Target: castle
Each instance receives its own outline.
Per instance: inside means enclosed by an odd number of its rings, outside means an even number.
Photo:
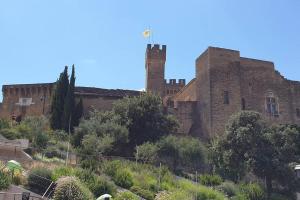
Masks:
[[[175,115],[180,123],[179,133],[192,135],[205,138],[209,138],[224,132],[225,125],[231,115],[242,110],[252,110],[260,112],[268,123],[285,124],[285,123],[300,124],[300,82],[285,79],[278,71],[276,71],[272,62],[240,57],[240,52],[238,51],[214,47],[210,47],[197,58],[195,67],[196,71],[195,78],[186,84],[185,79],[171,79],[166,82],[165,77],[166,45],[154,45],[148,44],[146,50],[145,62],[146,78],[146,91],[159,95],[162,99],[165,107],[168,112]],[[3,101],[0,105],[0,117],[13,118],[11,117],[30,115],[48,115],[50,110],[51,98],[53,91],[53,83],[46,83],[42,84],[3,85],[2,89],[3,95]],[[76,87],[75,93],[76,97],[83,99],[84,111],[87,112],[93,108],[100,110],[111,110],[113,102],[126,96],[136,96],[140,95],[140,91],[128,90],[114,90],[84,87]]]

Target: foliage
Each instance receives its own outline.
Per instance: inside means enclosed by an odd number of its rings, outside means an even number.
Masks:
[[[182,137],[170,135],[161,139],[157,144],[159,149],[158,152],[159,161],[168,166],[174,171],[177,171],[180,167],[187,170],[191,170],[195,171],[196,170],[201,171],[205,168],[206,162],[206,150],[204,146],[198,139],[190,137]]]
[[[51,103],[51,111],[50,122],[51,128],[55,130],[58,129],[62,129],[63,127],[62,118],[64,109],[65,101],[65,97],[66,97],[69,85],[68,70],[68,66],[65,66],[65,67],[64,71],[60,74],[59,78],[56,82],[55,84],[55,88]]]
[[[31,190],[39,194],[43,194],[49,186],[51,183],[51,179],[52,173],[49,169],[45,168],[34,168],[29,172],[28,179],[28,185]]]
[[[81,184],[79,180],[73,177],[62,177],[57,181],[57,185],[55,190],[53,199],[56,200],[89,200],[93,199],[93,196],[89,190],[82,184]]]
[[[235,196],[238,192],[239,190],[237,186],[232,182],[228,181],[224,181],[226,182],[220,183],[222,184],[218,186],[217,189],[221,191],[227,195],[229,197]]]
[[[84,170],[84,169],[61,166],[63,167],[58,167],[53,170],[52,179],[54,181],[58,180],[60,177],[69,176],[74,176],[78,178],[81,182],[85,184],[94,195],[95,197],[100,196],[100,195],[105,193],[114,194],[116,193],[116,187],[114,183],[110,181],[107,177],[103,176],[99,176],[93,172],[89,170]]]
[[[140,198],[136,195],[129,191],[124,191],[126,192],[121,192],[117,194],[116,198],[113,199],[115,200],[139,200]]]
[[[133,186],[130,188],[130,192],[131,191],[136,194],[144,198],[145,199],[150,200],[154,200],[155,195],[154,192],[152,192],[148,190],[143,189],[137,186]]]
[[[133,186],[133,180],[132,175],[130,171],[126,169],[122,169],[124,170],[119,170],[116,172],[114,178],[113,176],[113,180],[117,185],[122,187],[128,189]]]
[[[158,146],[155,144],[153,144],[149,142],[147,142],[141,145],[136,147],[136,151],[135,156],[137,160],[140,160],[145,163],[155,163],[156,160],[157,162]]]
[[[240,187],[240,191],[237,196],[239,198],[237,199],[246,200],[264,200],[266,197],[265,191],[262,188],[262,187],[257,184],[253,183],[248,183],[250,184],[242,184]]]
[[[73,64],[72,66],[72,71],[70,79],[70,82],[68,83],[68,87],[66,95],[64,101],[64,106],[62,120],[62,129],[63,129],[67,132],[69,132],[69,128],[72,133],[73,131],[74,124],[75,100],[75,69]]]
[[[155,142],[161,137],[168,134],[177,132],[178,124],[174,117],[164,115],[163,111],[162,102],[160,97],[149,94],[143,94],[137,97],[125,98],[115,103],[113,109],[113,113],[120,116],[121,124],[127,126],[129,133],[129,143],[126,147],[130,148],[132,152],[136,146],[144,143],[145,142]]]
[[[9,174],[2,169],[0,171],[0,191],[3,190],[7,189],[10,185],[11,183],[11,182]]]
[[[212,145],[212,159],[217,172],[221,173],[224,177],[228,177],[235,181],[239,180],[243,177],[246,170],[253,171],[256,176],[266,180],[268,195],[270,196],[273,186],[272,182],[275,181],[280,184],[292,193],[300,185],[299,180],[296,180],[291,166],[290,163],[295,162],[299,159],[299,143],[295,142],[300,140],[300,128],[294,125],[289,125],[272,127],[270,128],[266,126],[259,113],[248,111],[238,113],[238,114],[232,117],[227,126],[225,136],[215,141]]]
[[[215,186],[219,185],[223,182],[222,178],[218,175],[214,174],[212,175],[208,174],[204,174],[199,176],[200,180],[200,183],[207,186]]]
[[[10,125],[8,120],[4,119],[1,119],[0,117],[0,131],[2,129],[6,129],[10,128]]]
[[[74,113],[73,117],[74,115],[73,120],[73,124],[76,128],[78,126],[81,118],[82,118],[83,114],[83,103],[82,98],[80,98],[78,103],[76,104]]]

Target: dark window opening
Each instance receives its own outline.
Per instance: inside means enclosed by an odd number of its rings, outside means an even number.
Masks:
[[[246,108],[246,103],[244,98],[242,98],[242,110],[245,110]]]
[[[278,107],[275,97],[267,97],[266,99],[267,113],[268,113],[272,116],[277,117],[279,116]]]
[[[229,104],[229,92],[228,91],[224,91],[224,104]]]
[[[300,109],[298,107],[296,110],[296,114],[299,119],[300,117]]]

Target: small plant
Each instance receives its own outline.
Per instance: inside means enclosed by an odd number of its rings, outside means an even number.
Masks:
[[[232,182],[226,181],[224,182],[216,188],[221,191],[227,195],[229,197],[235,196],[238,192],[238,187]]]
[[[136,195],[131,192],[127,191],[123,192],[121,192],[117,194],[116,198],[113,199],[115,200],[139,200],[140,198]]]
[[[79,180],[73,177],[62,177],[57,181],[57,185],[54,194],[54,200],[89,200],[94,199],[92,194],[85,186],[81,184]]]
[[[244,184],[240,185],[240,190],[237,196],[240,197],[237,199],[254,200],[264,200],[266,197],[265,191],[263,190],[261,186],[255,183],[251,183],[247,184]]]
[[[9,187],[11,183],[10,179],[9,174],[5,172],[2,170],[0,172],[0,190],[4,190],[8,188]]]
[[[47,189],[51,183],[51,179],[52,173],[49,169],[45,168],[34,168],[29,172],[28,179],[28,185],[31,190],[39,194],[43,194]]]
[[[133,186],[133,180],[132,175],[128,169],[125,169],[117,171],[114,177],[113,178],[114,182],[118,185],[124,188],[128,189]]]
[[[221,177],[217,175],[203,174],[205,175],[200,175],[200,183],[207,186],[215,186],[220,185],[223,181]]]
[[[133,186],[130,188],[130,192],[131,191],[136,194],[148,200],[153,200],[155,196],[156,195],[152,192],[148,190],[143,189],[137,186]]]

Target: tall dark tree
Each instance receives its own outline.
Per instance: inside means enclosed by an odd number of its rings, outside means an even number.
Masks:
[[[74,118],[73,120],[75,108],[75,68],[73,64],[72,67],[72,71],[70,79],[70,84],[69,82],[67,94],[65,98],[64,104],[63,117],[63,121],[62,119],[63,126],[62,128],[67,132],[69,131],[69,127],[73,132],[74,122]]]
[[[78,126],[81,118],[83,114],[83,102],[81,97],[75,108],[75,111],[73,117],[74,115],[73,120],[73,124],[74,126]]]
[[[66,65],[65,68],[63,72],[61,73],[59,78],[56,82],[55,85],[55,89],[54,94],[52,98],[51,111],[50,124],[52,128],[52,129],[56,130],[57,129],[61,129],[62,127],[62,119],[64,107],[65,99],[68,89],[69,85],[68,72],[68,68]]]

